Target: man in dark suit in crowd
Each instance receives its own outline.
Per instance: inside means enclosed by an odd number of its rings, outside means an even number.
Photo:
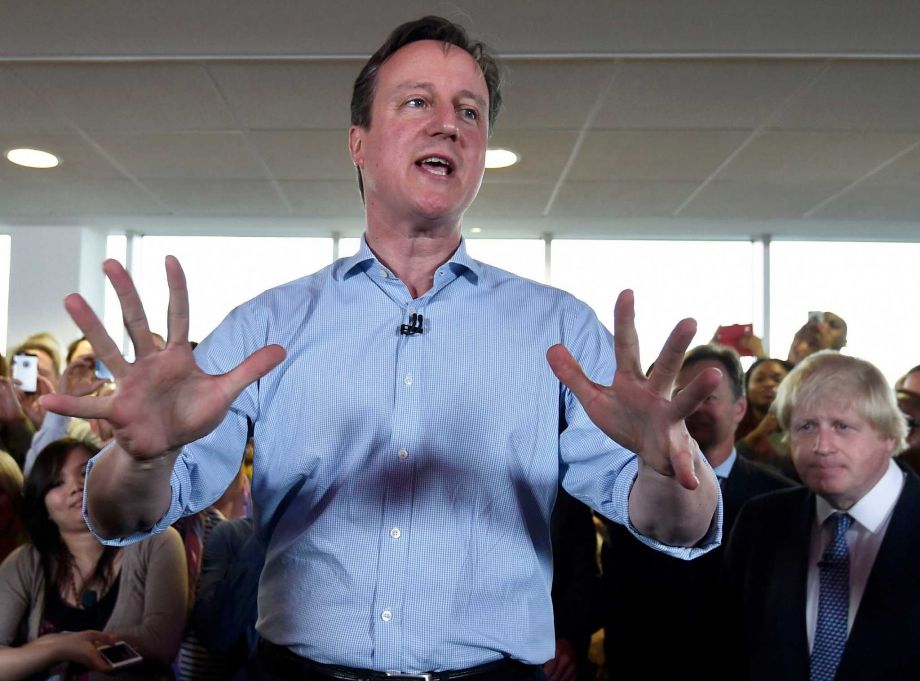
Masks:
[[[799,680],[906,679],[920,676],[920,478],[901,469],[891,458],[905,446],[906,425],[893,392],[877,368],[865,361],[824,351],[804,359],[780,386],[775,405],[779,422],[789,438],[792,459],[805,487],[771,494],[751,502],[739,516],[726,553],[736,619],[721,630],[739,633],[737,678]]]
[[[606,522],[607,536],[602,553],[607,599],[605,630],[605,659],[611,679],[616,678],[624,659],[648,660],[655,678],[682,679],[718,679],[723,672],[722,656],[699,654],[713,646],[713,632],[722,631],[724,614],[718,604],[721,595],[722,549],[717,549],[690,563],[659,555],[633,539],[625,528]],[[716,345],[694,347],[686,356],[674,386],[679,391],[707,368],[714,367],[723,372],[719,385],[686,420],[687,428],[719,478],[724,504],[724,537],[728,535],[742,505],[751,497],[791,486],[792,482],[763,466],[738,456],[734,448],[735,432],[747,406],[743,391],[743,372],[737,353],[732,349]],[[681,632],[679,636],[670,636],[665,632]],[[661,649],[665,638],[667,650]]]

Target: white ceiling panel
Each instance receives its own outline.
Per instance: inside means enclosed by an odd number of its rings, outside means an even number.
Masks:
[[[822,66],[820,62],[776,60],[764,61],[742,60],[688,60],[684,61],[625,61],[621,64],[605,106],[600,110],[594,128],[742,128],[753,129],[761,125],[789,98],[818,74]]]
[[[200,133],[99,135],[95,137],[96,142],[114,159],[134,177],[144,179],[268,179],[263,168],[254,155],[242,134],[235,132],[208,132]]]
[[[850,182],[859,178],[918,140],[915,135],[850,131],[821,132],[817,131],[768,131],[756,137],[719,175],[719,179],[749,182],[757,181],[772,184],[795,182]]]
[[[902,220],[916,223],[909,238],[920,239],[920,194],[916,183],[896,185],[871,185],[859,186],[817,211],[814,217],[822,219],[855,220],[875,221],[880,220]],[[858,234],[858,225],[854,225],[854,233]]]
[[[640,180],[685,181],[706,179],[750,134],[746,131],[704,130],[630,130],[618,131],[602,130],[588,133],[573,166],[569,177],[573,180]]]
[[[818,182],[773,184],[761,182],[741,182],[713,181],[681,211],[681,217],[718,220],[730,219],[745,220],[785,220],[802,218],[804,213],[842,188],[845,183],[822,183]]]
[[[72,128],[52,110],[42,98],[36,95],[17,75],[15,69],[10,66],[0,66],[0,117],[0,125],[4,131],[21,132],[42,132],[53,133],[72,132]]]
[[[83,179],[124,179],[124,175],[90,144],[82,137],[76,134],[19,133],[0,131],[0,155],[13,148],[23,147],[30,148],[38,148],[56,155],[60,160],[60,165],[54,168],[44,170],[21,167],[7,162],[5,158],[0,158],[0,178],[18,178],[24,181],[42,181],[47,177],[58,183],[70,180],[77,181]]]
[[[35,145],[61,154],[63,166],[47,172],[21,170],[0,161],[0,225],[27,216],[53,216],[63,224],[96,214],[108,225],[150,228],[219,232],[220,225],[301,224],[312,235],[363,219],[346,145],[351,85],[363,60],[399,22],[435,11],[459,21],[506,57],[505,107],[491,142],[522,154],[519,165],[490,172],[466,221],[531,237],[546,231],[568,237],[639,233],[653,223],[656,234],[697,234],[708,221],[724,237],[735,223],[742,237],[756,224],[787,236],[845,234],[855,229],[913,236],[920,186],[920,128],[920,2],[879,4],[868,0],[777,0],[722,0],[641,2],[440,0],[376,4],[360,0],[321,5],[294,0],[255,3],[238,0],[165,0],[155,3],[114,3],[109,0],[0,2],[0,146]]]
[[[355,231],[343,236],[354,236],[363,233],[364,225],[364,210],[358,190],[356,180],[346,181],[283,181],[279,183],[293,209],[294,215],[307,219],[344,218],[354,218]]]
[[[487,231],[491,219],[526,219],[532,221],[531,226],[533,233],[538,235],[543,229],[539,224],[545,221],[542,212],[552,192],[552,184],[533,182],[512,183],[494,182],[484,182],[476,200],[464,220],[464,226],[479,226]]]
[[[506,148],[520,155],[519,163],[506,168],[486,170],[486,181],[556,181],[563,171],[579,136],[575,131],[543,130],[499,130],[490,141],[489,146],[495,148]]]
[[[242,127],[253,129],[325,129],[338,128],[346,131],[350,122],[350,101],[352,84],[364,62],[358,61],[318,61],[310,62],[212,64],[207,67]]]
[[[291,214],[271,183],[266,181],[226,180],[193,180],[159,179],[144,181],[145,185],[176,213],[181,215],[268,216],[285,216]]]
[[[882,61],[864,62],[845,61],[834,63],[830,70],[776,120],[773,127],[785,129],[828,129],[902,131],[915,131],[920,129],[920,61]]]
[[[516,61],[507,63],[503,91],[504,106],[496,125],[498,133],[504,129],[536,129],[553,128],[578,130],[585,126],[590,111],[605,90],[617,66],[612,60],[590,61],[576,59],[571,61]]]
[[[14,220],[20,217],[28,217],[58,220],[65,224],[75,219],[89,216],[146,215],[164,215],[167,211],[164,206],[129,180],[58,179],[51,174],[38,179],[6,178],[0,180],[0,214]]]
[[[231,129],[235,126],[232,115],[223,103],[204,69],[194,64],[167,63],[96,63],[87,65],[24,65],[17,68],[17,73],[48,102],[53,110],[79,127],[90,132],[114,131],[121,132],[158,132]]]
[[[550,212],[550,218],[576,221],[582,218],[615,220],[633,218],[661,217],[670,218],[677,207],[696,188],[696,183],[680,182],[633,182],[625,181],[609,182],[567,182],[562,188]]]
[[[344,128],[333,130],[290,130],[256,131],[249,133],[249,137],[270,170],[274,178],[281,180],[343,180],[355,178],[355,172],[347,148],[347,132]]]

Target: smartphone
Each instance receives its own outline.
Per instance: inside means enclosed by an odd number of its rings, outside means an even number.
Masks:
[[[106,646],[103,646],[98,649],[101,655],[116,669],[139,663],[144,659],[129,645],[123,641],[119,641],[114,644]]]
[[[38,367],[38,356],[31,353],[23,353],[14,355],[11,366],[12,370],[12,377],[15,381],[19,381],[17,387],[24,392],[29,393],[35,393],[37,389]]]
[[[733,324],[729,325],[719,326],[716,335],[716,342],[721,345],[733,348],[742,356],[754,354],[750,349],[742,346],[740,342],[743,337],[752,335],[753,331],[753,324]]]
[[[95,357],[94,370],[96,378],[113,382],[114,378],[111,372],[102,361]]]

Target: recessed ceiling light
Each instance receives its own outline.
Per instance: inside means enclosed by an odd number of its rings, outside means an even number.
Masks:
[[[518,162],[520,157],[515,152],[505,149],[498,148],[496,149],[486,149],[485,168],[494,169],[508,167]]]
[[[482,232],[482,229],[478,227],[474,227],[470,229],[471,233],[477,233],[477,234]]]
[[[60,159],[56,156],[47,152],[35,149],[25,148],[18,148],[7,151],[6,155],[7,159],[14,164],[32,168],[52,168],[60,165]]]

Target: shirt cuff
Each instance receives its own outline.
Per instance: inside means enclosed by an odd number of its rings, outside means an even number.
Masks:
[[[178,471],[185,473],[185,488],[188,489],[188,474],[184,465],[180,465],[182,457],[178,458],[171,474],[171,498],[169,508],[163,517],[149,530],[136,532],[127,536],[108,539],[102,538],[94,527],[87,511],[87,494],[86,489],[95,460],[105,454],[115,443],[110,443],[87,463],[85,478],[82,510],[84,519],[90,532],[104,545],[115,546],[125,546],[139,542],[164,531],[182,516],[182,509],[180,504],[182,484],[182,478]]]
[[[632,525],[628,511],[628,498],[638,474],[638,457],[635,457],[624,467],[618,477],[614,487],[614,499],[616,506],[625,509],[623,516],[623,523],[630,533],[647,546],[673,557],[685,560],[690,560],[702,555],[719,546],[722,538],[723,512],[723,501],[720,487],[716,484],[717,494],[717,508],[706,534],[697,544],[691,547],[676,547],[665,544],[651,537],[642,534]],[[711,473],[712,469],[705,457],[701,457]]]

